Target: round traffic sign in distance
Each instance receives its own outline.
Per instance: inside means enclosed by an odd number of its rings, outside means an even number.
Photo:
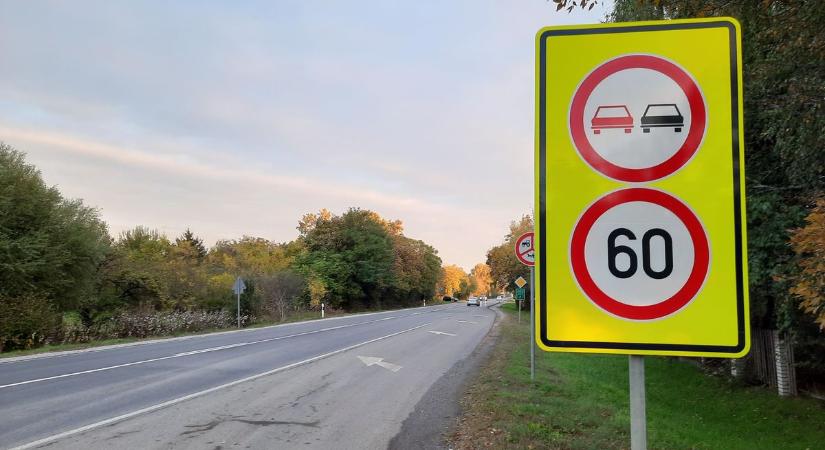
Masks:
[[[515,253],[519,261],[523,264],[529,266],[534,266],[535,262],[534,235],[533,231],[522,234],[516,241],[515,246]]]
[[[695,214],[680,200],[662,191],[646,188],[626,188],[606,194],[587,208],[574,228],[570,242],[570,258],[573,275],[585,296],[601,309],[620,318],[634,320],[650,320],[662,318],[675,313],[690,303],[702,287],[708,272],[710,259],[709,242],[703,226]]]
[[[614,180],[637,183],[653,181],[671,175],[683,167],[695,154],[704,138],[707,119],[706,107],[702,92],[688,72],[674,63],[658,56],[631,54],[612,59],[600,65],[586,76],[577,89],[570,104],[569,121],[570,135],[576,149],[584,161],[598,172]]]

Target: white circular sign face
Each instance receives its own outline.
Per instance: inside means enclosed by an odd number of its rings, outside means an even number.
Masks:
[[[686,227],[677,216],[664,207],[651,203],[637,201],[620,204],[607,211],[596,220],[586,237],[585,254],[587,269],[597,286],[606,294],[615,300],[628,305],[641,306],[653,305],[673,296],[682,288],[692,269],[694,260],[693,243]]]
[[[647,188],[627,188],[607,194],[588,207],[574,228],[570,246],[570,258],[573,274],[582,291],[596,306],[618,317],[635,320],[649,320],[661,318],[677,312],[689,304],[700,290],[707,275],[710,261],[709,245],[704,228],[694,213],[681,201],[664,192]]]
[[[657,56],[630,54],[609,60],[598,66],[585,77],[572,97],[569,115],[569,128],[571,140],[582,159],[596,171],[612,179],[627,182],[647,182],[663,178],[681,169],[695,154],[704,138],[707,119],[707,110],[702,92],[692,76],[673,62]]]
[[[632,169],[640,169],[656,166],[670,159],[684,144],[691,122],[691,112],[686,95],[675,81],[661,72],[642,68],[632,68],[619,71],[609,76],[596,86],[585,105],[582,125],[593,148],[599,156],[617,166]]]
[[[533,239],[534,235],[532,232],[528,232],[519,237],[516,242],[515,251],[517,257],[524,265],[533,266],[535,262],[535,253]]]

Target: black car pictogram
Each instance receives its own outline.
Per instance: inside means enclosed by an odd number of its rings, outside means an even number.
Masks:
[[[645,133],[650,133],[650,128],[657,127],[673,127],[675,132],[681,132],[684,123],[684,119],[676,104],[649,104],[640,120],[640,125]]]

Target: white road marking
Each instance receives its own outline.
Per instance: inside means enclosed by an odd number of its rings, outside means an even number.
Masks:
[[[103,426],[112,424],[146,413],[154,411],[226,388],[290,369],[357,348],[367,344],[382,340],[415,330],[432,324],[426,323],[418,326],[383,336],[346,347],[284,366],[201,391],[138,410],[54,435],[16,447],[10,450],[22,450],[32,448]]]
[[[343,325],[298,333],[253,341],[232,344],[180,353],[166,356],[131,362],[99,368],[28,380],[4,385],[0,385],[0,389],[64,378],[69,377],[105,371],[171,359],[222,350],[245,346],[303,336],[313,334],[361,325],[374,323],[398,317],[396,316],[391,316],[391,317],[356,323]]]
[[[472,321],[462,320],[458,320],[459,323],[465,323],[476,324],[479,322]]]
[[[484,315],[473,315],[473,317],[487,317]]]
[[[0,358],[0,364],[8,364],[17,363],[39,359],[45,359],[70,356],[87,353],[94,353],[130,347],[195,339],[199,338],[239,333],[248,333],[275,328],[288,327],[316,322],[357,318],[374,315],[391,313],[395,311],[402,311],[424,309],[426,310],[398,317],[407,317],[442,310],[446,308],[434,309],[434,307],[420,307],[406,308],[398,310],[351,314],[320,319],[312,319],[296,322],[261,327],[232,330],[176,337],[164,337],[142,341],[96,347],[84,349],[50,352],[32,355]]]
[[[402,367],[402,366],[383,361],[383,358],[376,357],[372,357],[356,356],[367,366],[377,365],[393,372],[398,372]]]
[[[431,333],[439,335],[456,336],[456,334],[449,333],[445,332],[437,331],[430,330],[429,333]]]

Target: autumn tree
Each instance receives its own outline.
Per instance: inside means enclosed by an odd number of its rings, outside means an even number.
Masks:
[[[449,296],[458,296],[462,290],[462,282],[468,283],[468,276],[464,269],[456,265],[448,265],[441,268],[441,276],[439,282],[438,294]]]
[[[477,295],[486,295],[491,293],[492,283],[492,275],[490,266],[483,263],[479,263],[474,266],[469,275],[469,277],[473,280],[474,288],[472,294]]]
[[[495,291],[506,289],[511,290],[515,289],[514,281],[520,276],[529,279],[529,268],[521,263],[515,256],[515,242],[518,237],[527,232],[533,232],[533,222],[532,217],[528,215],[524,215],[517,221],[511,222],[508,233],[505,235],[502,243],[491,248],[487,253],[487,264],[490,268],[491,281]]]
[[[793,278],[794,282],[791,292],[801,299],[800,306],[805,312],[813,316],[820,329],[825,330],[825,198],[819,198],[806,219],[806,225],[794,231],[791,238],[791,243],[799,261],[800,271]]]

